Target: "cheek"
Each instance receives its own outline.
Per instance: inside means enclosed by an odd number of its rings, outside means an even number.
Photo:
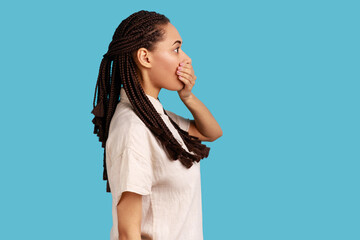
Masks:
[[[174,74],[176,74],[177,67],[179,63],[178,58],[170,53],[166,53],[161,55],[156,59],[156,64],[158,69],[167,73],[167,74],[170,72]]]
[[[177,55],[176,54],[166,53],[161,53],[163,54],[159,54],[154,57],[153,62],[153,66],[150,73],[150,77],[152,81],[156,86],[168,89],[169,90],[178,90],[182,88],[183,87],[183,83],[178,79],[178,76],[176,72],[179,65],[179,60]]]

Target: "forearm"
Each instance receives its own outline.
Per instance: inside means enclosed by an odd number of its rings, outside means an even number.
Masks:
[[[120,233],[119,234],[119,240],[141,240],[141,234],[137,231],[132,232]]]
[[[219,138],[223,134],[222,130],[220,126],[214,117],[206,106],[192,93],[191,94],[191,95],[185,99],[181,99],[186,106],[192,114],[194,118],[195,124],[199,132],[203,135],[210,138],[215,139]]]

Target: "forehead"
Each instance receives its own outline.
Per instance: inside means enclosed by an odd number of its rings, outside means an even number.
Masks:
[[[182,41],[181,37],[176,28],[170,23],[169,23],[165,25],[164,30],[165,30],[164,39],[162,42],[163,44],[172,46],[173,43],[177,40],[178,40]]]

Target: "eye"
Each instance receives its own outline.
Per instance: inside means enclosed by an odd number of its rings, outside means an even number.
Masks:
[[[177,50],[177,53],[179,53],[179,48],[181,47],[178,47],[173,51]]]

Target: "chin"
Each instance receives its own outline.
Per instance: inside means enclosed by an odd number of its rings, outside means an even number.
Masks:
[[[168,90],[173,91],[178,91],[184,88],[185,84],[183,83],[179,80],[177,81],[179,82],[171,86],[165,88]]]
[[[184,86],[179,86],[181,87],[177,87],[165,88],[166,89],[172,91],[181,91],[179,90],[183,89]]]
[[[179,86],[176,90],[177,91],[179,91],[183,89],[185,85],[185,84],[181,82]]]
[[[181,81],[177,79],[179,84],[177,90],[178,91],[184,88],[185,86],[185,84]]]

